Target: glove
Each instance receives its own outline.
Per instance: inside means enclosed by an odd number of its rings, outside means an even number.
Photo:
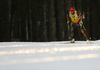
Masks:
[[[67,21],[67,24],[69,24],[69,21]]]
[[[81,21],[80,22],[83,26],[83,22]]]

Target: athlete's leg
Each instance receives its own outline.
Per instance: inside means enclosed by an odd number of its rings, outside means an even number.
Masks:
[[[74,43],[74,26],[72,22],[71,24],[71,37],[70,35],[71,39],[71,43]]]
[[[89,41],[89,37],[84,26],[79,22],[80,27],[81,31],[86,39],[87,42],[90,43],[92,42]]]
[[[88,38],[87,32],[86,31],[84,26],[83,28],[83,26],[79,21],[79,24],[81,31],[85,38]]]

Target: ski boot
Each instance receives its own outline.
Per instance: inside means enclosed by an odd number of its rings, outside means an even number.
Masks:
[[[91,44],[89,43],[91,43],[89,39],[87,37],[86,39],[87,43]]]
[[[72,40],[71,39],[70,43],[75,43],[75,39],[73,37]]]

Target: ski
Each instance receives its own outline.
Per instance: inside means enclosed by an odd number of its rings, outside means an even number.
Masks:
[[[68,42],[64,44],[79,44],[75,42],[73,42],[75,43]]]

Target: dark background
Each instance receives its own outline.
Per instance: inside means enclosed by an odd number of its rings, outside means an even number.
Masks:
[[[85,18],[84,19],[84,25],[87,30],[87,31],[90,36],[92,40],[96,40],[100,39],[100,0],[0,0],[0,40],[1,42],[8,41],[8,42],[15,41],[23,41],[38,42],[55,41],[64,41],[69,40],[68,26],[66,22],[67,22],[66,17],[71,6],[75,6],[75,7],[78,12],[83,14]],[[76,29],[75,34],[75,39],[78,40],[85,40],[85,39],[81,32],[79,32],[81,31]]]

